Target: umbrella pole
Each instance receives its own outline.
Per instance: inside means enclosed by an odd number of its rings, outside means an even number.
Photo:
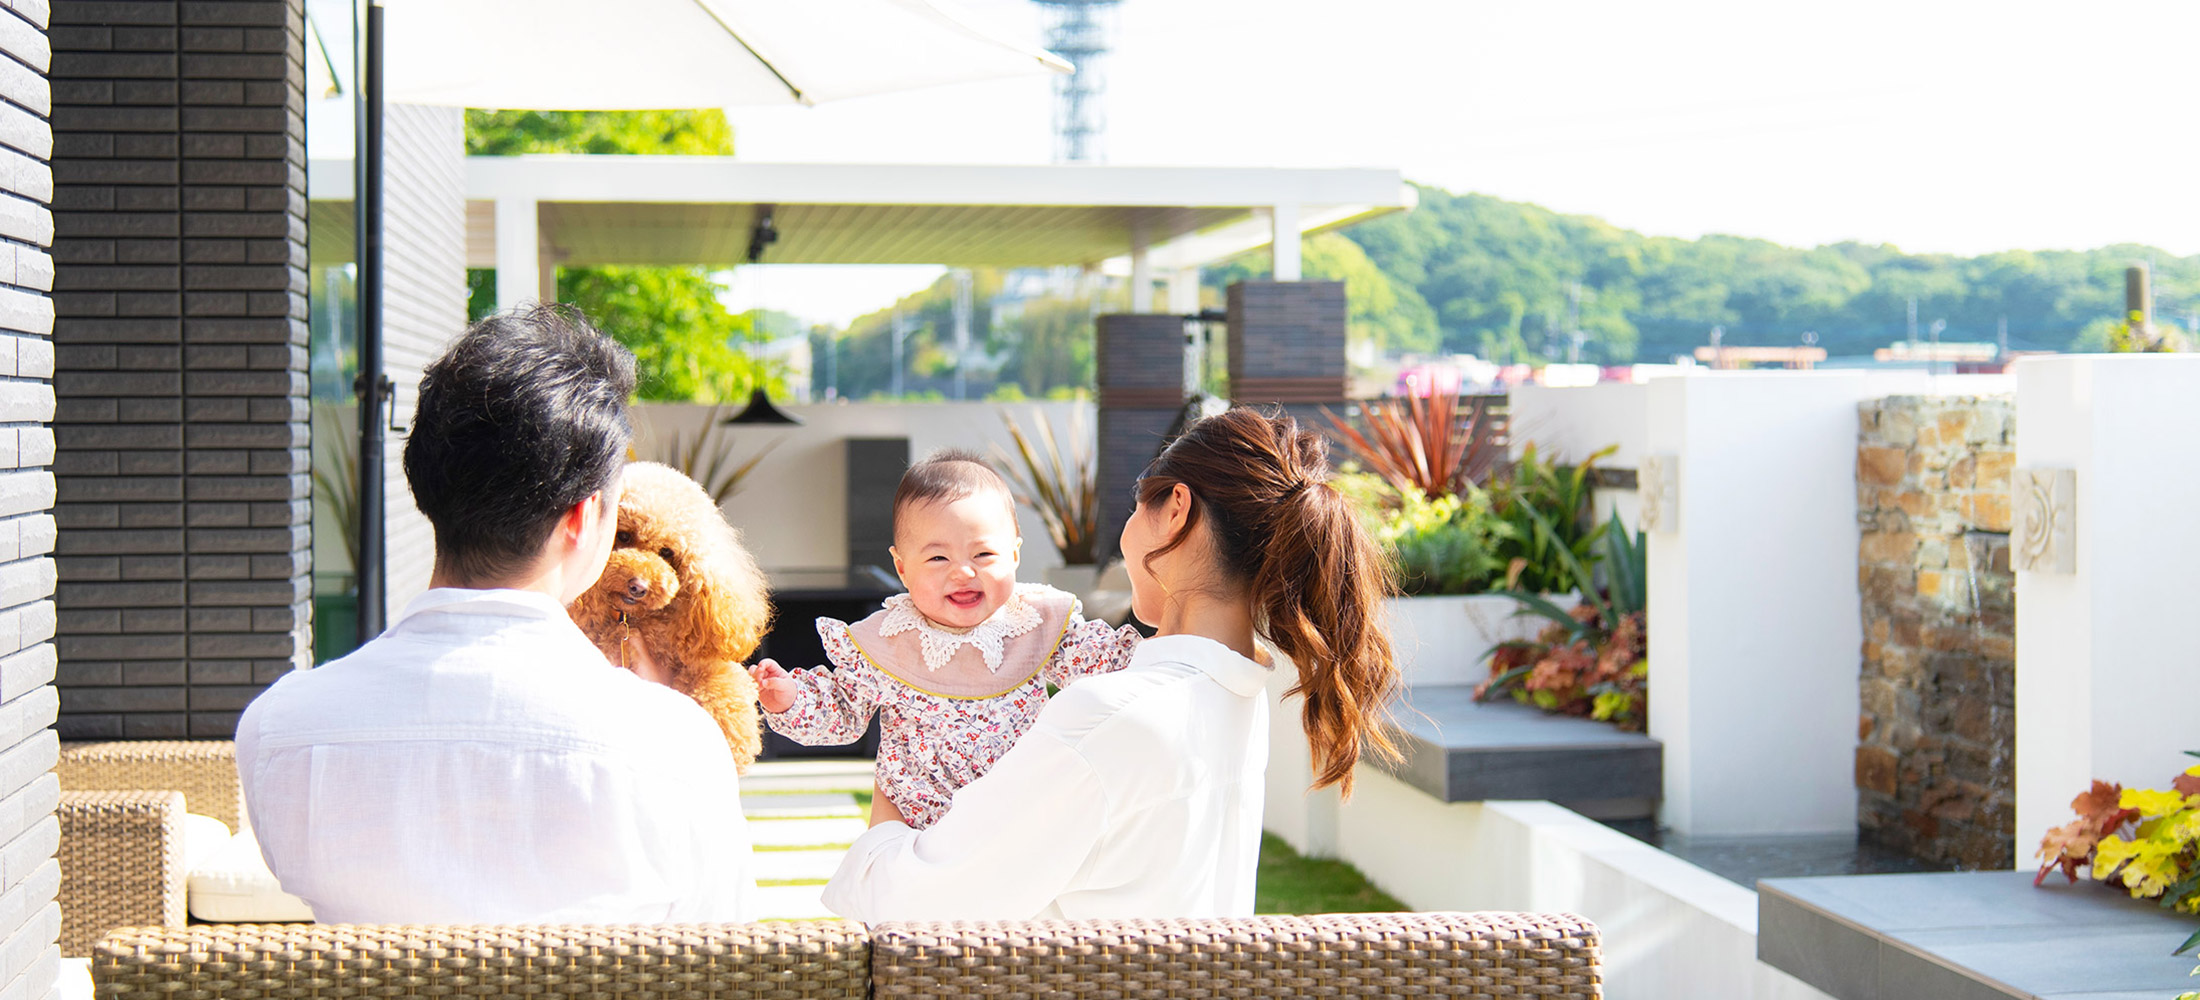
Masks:
[[[372,0],[356,0],[364,9],[359,97],[354,101],[357,115],[355,169],[358,278],[356,290],[359,319],[359,374],[354,388],[359,400],[358,503],[358,638],[362,643],[382,633],[386,620],[384,467],[385,463],[384,409],[393,389],[384,370],[383,343],[383,155],[384,109],[383,8]]]

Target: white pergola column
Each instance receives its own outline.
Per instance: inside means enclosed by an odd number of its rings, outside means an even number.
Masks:
[[[542,283],[546,276],[540,248],[538,214],[538,203],[532,198],[513,197],[498,199],[495,203],[496,306],[500,312],[530,301],[547,301],[555,295],[543,293]]]
[[[1129,311],[1134,314],[1152,313],[1153,309],[1153,273],[1147,249],[1142,245],[1133,248],[1130,257],[1130,302]]]
[[[1273,268],[1272,279],[1278,281],[1302,281],[1302,268],[1300,238],[1300,206],[1296,203],[1279,203],[1270,209],[1273,246]]]
[[[2200,555],[2200,525],[2189,516],[2189,498],[2200,492],[2200,464],[2166,457],[2151,429],[2190,425],[2200,399],[2200,358],[2184,354],[2029,357],[2011,366],[2017,382],[2011,556],[2015,577],[2015,844],[2020,864],[2049,829],[2071,821],[2070,797],[2096,779],[2133,787],[2160,788],[2189,764],[2192,663],[2175,630],[2159,625],[2166,609],[2189,608],[2200,595],[2200,579],[2184,570]]]
[[[1180,315],[1191,315],[1199,310],[1200,269],[1196,266],[1174,270],[1168,282],[1168,312]]]
[[[538,249],[537,258],[538,290],[537,302],[548,303],[557,301],[557,256],[549,245],[545,244]]]

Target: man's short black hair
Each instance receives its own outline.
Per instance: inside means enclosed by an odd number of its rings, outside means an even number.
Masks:
[[[626,409],[636,381],[634,358],[625,348],[596,331],[578,309],[565,305],[523,307],[475,322],[424,374],[402,462],[417,505],[434,527],[438,566],[462,581],[494,581],[522,569],[537,558],[561,515],[582,499],[611,485],[623,467],[632,433]]]

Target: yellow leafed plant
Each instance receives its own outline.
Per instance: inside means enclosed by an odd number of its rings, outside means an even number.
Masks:
[[[2073,883],[2081,866],[2096,880],[2121,885],[2133,898],[2156,899],[2165,908],[2188,914],[2200,913],[2200,766],[2193,766],[2174,777],[2169,790],[2130,789],[2097,780],[2071,803],[2078,819],[2047,832],[2036,855],[2044,861],[2034,884],[2059,867]],[[2200,933],[2193,934],[2176,951],[2180,954],[2200,944]]]

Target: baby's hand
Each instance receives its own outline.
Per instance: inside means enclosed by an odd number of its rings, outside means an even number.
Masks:
[[[792,706],[796,696],[796,686],[789,673],[771,659],[765,659],[748,669],[759,688],[759,702],[766,711],[776,714],[785,712]]]

